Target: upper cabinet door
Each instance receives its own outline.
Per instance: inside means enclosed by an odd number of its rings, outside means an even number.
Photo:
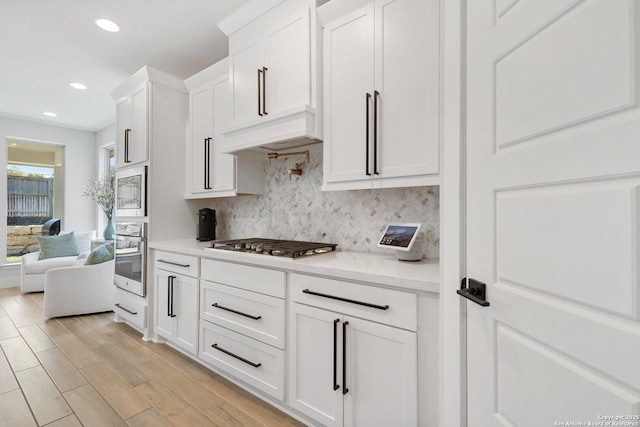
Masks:
[[[267,42],[266,87],[262,90],[266,101],[266,119],[270,113],[276,114],[297,106],[311,104],[311,78],[309,9],[305,8],[268,32]]]
[[[263,110],[265,106],[265,100],[262,93],[265,81],[264,68],[266,68],[265,53],[265,42],[261,40],[248,46],[232,55],[230,67],[232,94],[233,92],[233,114],[232,121],[234,125],[242,123],[256,120],[263,116]]]
[[[432,20],[429,13],[438,13],[430,9],[430,2],[422,0],[384,0],[376,2],[375,18],[376,22],[376,66],[375,87],[378,93],[376,101],[379,124],[376,130],[378,145],[377,171],[380,178],[397,177],[438,173],[439,168],[438,119],[439,94],[438,83],[438,33],[429,23],[438,20],[437,14]]]
[[[372,171],[370,161],[372,137],[374,74],[374,6],[371,4],[325,26],[324,31],[324,85],[325,105],[324,182],[332,182],[369,180]]]
[[[116,154],[116,164],[117,168],[127,167],[128,163],[124,161],[126,160],[125,156],[127,149],[129,134],[132,127],[132,99],[129,97],[125,97],[118,102],[116,107],[117,119],[117,131]]]
[[[148,135],[149,109],[148,96],[149,90],[146,83],[134,91],[128,96],[124,98],[117,104],[118,133],[117,154],[117,167],[121,168],[148,161]]]
[[[211,177],[208,173],[211,160],[211,150],[213,134],[213,91],[211,85],[207,85],[199,89],[191,92],[190,97],[190,151],[191,161],[189,169],[191,187],[190,189],[191,193],[199,193],[207,191]]]

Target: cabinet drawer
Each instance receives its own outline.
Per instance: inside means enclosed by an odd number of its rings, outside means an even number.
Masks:
[[[296,274],[290,274],[290,296],[292,301],[327,309],[354,316],[414,331],[417,329],[417,294],[381,288],[326,278]]]
[[[156,268],[181,274],[193,277],[198,277],[199,269],[199,258],[191,256],[166,252],[156,251],[155,256]]]
[[[240,379],[262,391],[280,400],[284,400],[284,351],[270,346],[203,320],[200,320],[200,350],[199,355],[201,359]]]
[[[206,281],[201,281],[201,318],[274,346],[284,349],[285,345],[285,302],[281,299]]]
[[[203,259],[201,277],[202,279],[231,286],[280,298],[285,298],[285,272],[274,270],[208,259]]]
[[[131,325],[141,330],[143,330],[146,326],[146,311],[147,305],[145,300],[120,290],[115,290],[114,299],[114,312],[121,318]]]

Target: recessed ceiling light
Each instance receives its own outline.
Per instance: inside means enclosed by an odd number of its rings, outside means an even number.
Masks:
[[[119,27],[117,24],[110,20],[102,18],[100,18],[95,20],[96,24],[101,28],[107,31],[112,32],[117,32],[119,31]]]
[[[43,115],[51,117],[57,117],[57,114],[52,112],[43,112]]]
[[[75,83],[70,83],[70,86],[76,89],[81,90],[86,90],[87,88],[87,86],[81,83],[73,82]]]

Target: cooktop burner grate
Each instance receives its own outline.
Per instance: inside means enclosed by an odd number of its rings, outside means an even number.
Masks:
[[[211,248],[239,252],[259,254],[295,258],[324,253],[336,250],[337,244],[332,244],[312,242],[270,239],[255,238],[246,238],[248,239],[218,240],[213,242]]]

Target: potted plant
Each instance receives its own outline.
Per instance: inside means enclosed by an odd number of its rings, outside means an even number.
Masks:
[[[113,236],[115,232],[113,222],[112,220],[115,201],[115,193],[114,180],[113,176],[108,178],[89,182],[82,195],[89,197],[101,207],[108,220],[105,228],[103,232],[103,238],[106,240],[113,240]]]

